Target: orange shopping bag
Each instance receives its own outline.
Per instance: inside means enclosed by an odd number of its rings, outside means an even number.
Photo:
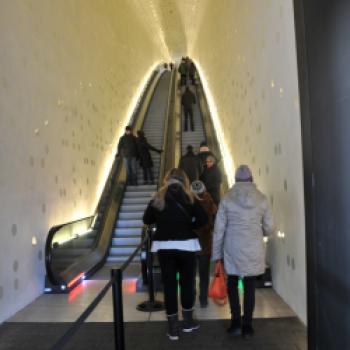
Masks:
[[[210,285],[208,294],[210,298],[212,298],[215,303],[219,305],[225,305],[227,302],[227,295],[226,278],[222,262],[218,261],[215,266],[214,275],[214,276]]]

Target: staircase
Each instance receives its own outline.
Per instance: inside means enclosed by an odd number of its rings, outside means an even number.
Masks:
[[[111,266],[126,261],[130,255],[140,243],[143,224],[143,214],[149,202],[157,188],[157,184],[159,175],[160,155],[156,152],[150,151],[154,163],[153,170],[155,181],[155,185],[143,185],[143,172],[140,166],[138,170],[138,182],[139,186],[127,186],[116,222],[112,239],[112,243],[106,265]],[[164,120],[166,116],[167,104],[171,73],[166,71],[160,79],[156,88],[144,121],[143,130],[148,141],[148,143],[158,149],[162,149],[163,141]],[[137,254],[134,259],[139,262],[140,258]]]

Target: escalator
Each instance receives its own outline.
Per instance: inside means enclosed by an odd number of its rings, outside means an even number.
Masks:
[[[140,241],[142,226],[141,217],[145,206],[156,189],[156,185],[151,185],[135,187],[126,185],[126,173],[122,160],[116,158],[107,180],[98,205],[94,215],[72,222],[56,226],[50,229],[46,242],[45,253],[46,276],[45,289],[46,293],[68,292],[83,280],[89,277],[104,265],[106,261],[110,266],[123,261]],[[175,73],[167,71],[161,72],[157,70],[153,74],[149,81],[129,124],[131,125],[134,131],[143,129],[149,142],[157,148],[163,148],[167,146],[167,122],[171,92],[172,82]],[[164,175],[165,154],[167,154],[166,148],[161,157],[153,154],[155,180],[159,172]],[[139,182],[143,182],[141,168],[138,174]]]
[[[139,186],[127,186],[126,189],[113,233],[112,242],[106,265],[111,267],[117,262],[121,262],[127,260],[140,242],[142,233],[143,224],[142,219],[144,211],[153,194],[157,189],[157,183],[145,185],[143,183],[143,172],[140,166],[138,169],[138,182]],[[169,91],[171,73],[167,72],[161,77],[149,107],[142,129],[144,132],[149,144],[158,149],[162,149],[163,145],[163,134]],[[152,160],[154,164],[153,168],[154,178],[158,183],[160,164],[160,154],[151,151]],[[140,260],[139,254],[133,260]]]

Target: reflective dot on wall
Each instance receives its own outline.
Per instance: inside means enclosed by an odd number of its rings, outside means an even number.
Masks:
[[[11,228],[11,232],[14,237],[18,232],[18,229],[16,224],[13,224]]]
[[[17,277],[14,281],[14,289],[17,290],[19,289],[19,281]]]
[[[4,289],[1,285],[0,287],[0,300],[3,298],[4,294]]]
[[[40,262],[43,258],[43,254],[42,250],[39,250],[38,254],[38,258]]]
[[[16,259],[13,263],[13,271],[16,272],[18,271],[19,265],[18,261]]]
[[[49,122],[48,120],[45,120],[44,125],[47,126],[48,126]]]
[[[292,270],[295,270],[295,260],[293,257],[291,260],[291,266]]]
[[[37,127],[34,131],[34,134],[37,135],[39,134],[39,130]]]
[[[284,191],[287,192],[288,188],[287,180],[284,180]]]
[[[31,240],[32,246],[36,246],[37,244],[37,237],[35,236],[33,236]]]

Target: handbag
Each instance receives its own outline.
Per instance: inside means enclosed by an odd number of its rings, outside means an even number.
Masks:
[[[221,306],[225,305],[227,302],[227,296],[226,277],[223,266],[223,264],[221,261],[217,261],[215,266],[214,275],[209,288],[208,296],[217,304]]]

